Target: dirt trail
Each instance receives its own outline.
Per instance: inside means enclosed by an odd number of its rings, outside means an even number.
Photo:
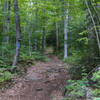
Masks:
[[[34,66],[30,68],[29,67],[25,76],[17,80],[17,83],[11,88],[7,90],[3,93],[2,92],[1,96],[0,100],[62,100],[63,96],[62,95],[62,91],[66,83],[66,79],[70,78],[69,77],[69,76],[66,72],[66,65],[65,65],[55,56],[51,56],[49,62],[39,62],[41,61],[36,62],[35,66]]]

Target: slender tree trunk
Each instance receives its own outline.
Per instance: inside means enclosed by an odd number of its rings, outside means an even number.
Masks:
[[[3,8],[3,12],[4,16],[3,17],[3,34],[4,36],[2,40],[2,55],[3,57],[5,53],[3,49],[3,48],[5,45],[7,39],[5,33],[6,35],[7,29],[6,25],[7,23],[7,18],[6,20],[7,15],[6,17],[7,11],[7,2],[8,1],[4,0]]]
[[[37,44],[38,40],[36,39],[34,40],[35,44],[34,49],[36,52],[38,49],[38,42]]]
[[[44,17],[43,24],[44,24],[42,32],[42,56],[44,56],[45,44],[45,30],[46,32],[45,27],[45,17],[46,9],[44,9]]]
[[[4,18],[3,29],[3,33],[4,35],[7,31],[6,25],[7,19],[6,20],[7,15],[6,17],[7,13],[7,2],[8,1],[4,0],[3,10],[4,14]],[[5,36],[4,39],[5,41]]]
[[[65,15],[64,24],[64,58],[67,58],[68,56],[68,51],[67,48],[68,50],[67,41],[67,36],[68,30],[67,32],[68,20],[68,8]]]
[[[18,0],[14,0],[14,11],[15,15],[16,29],[16,50],[13,62],[13,66],[16,66],[17,64],[19,55],[21,42],[21,31],[20,22],[20,18],[18,12],[19,11],[18,6]]]
[[[86,5],[88,9],[88,11],[89,13],[94,26],[94,28],[96,35],[98,46],[100,52],[100,41],[98,33],[94,19],[92,15],[92,13],[89,7],[88,2],[89,1],[85,0]]]
[[[8,0],[4,0],[3,10],[4,14],[4,18],[3,29],[3,34],[5,35],[2,41],[2,56],[4,56],[4,52],[3,48],[6,42],[7,45],[9,42],[9,38],[8,34],[5,33],[9,32],[10,22],[10,13],[11,1],[10,0],[6,1]],[[7,8],[7,2],[8,4],[8,10]],[[8,16],[7,15],[7,9],[8,11]],[[7,20],[7,16],[8,18]],[[8,27],[7,25],[8,23]]]
[[[31,56],[31,32],[28,33],[29,43],[29,56]]]
[[[44,56],[45,43],[45,27],[43,27],[42,38],[42,56]]]
[[[10,16],[11,4],[11,0],[8,0],[8,33],[10,29]]]
[[[10,28],[10,16],[11,4],[11,0],[8,0],[8,22],[7,20],[8,24],[7,30],[9,34]],[[7,45],[9,42],[9,36],[7,34]]]
[[[98,12],[96,8],[92,3],[93,3],[92,0],[90,0],[91,5],[94,10],[95,13],[99,24],[100,24],[100,18]]]
[[[59,43],[58,30],[58,23],[56,21],[56,54],[58,54]]]
[[[3,47],[4,45],[2,40],[2,45],[1,52],[2,58],[4,56],[4,52]]]
[[[37,7],[35,18],[35,23],[36,23],[35,28],[35,32],[37,35],[37,32],[36,32],[38,29],[38,9]],[[36,37],[34,40],[34,50],[37,51],[38,49],[38,39]],[[36,2],[36,4],[37,4],[37,3]]]

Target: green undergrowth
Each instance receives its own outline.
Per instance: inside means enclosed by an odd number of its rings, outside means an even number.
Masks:
[[[63,59],[63,62],[67,63],[71,65],[76,65],[80,63],[79,61],[82,59],[83,55],[81,52],[77,51],[77,52],[72,53],[72,55],[68,56],[68,58]]]
[[[40,52],[32,52],[30,56],[29,55],[22,52],[21,52],[20,56],[20,60],[18,61],[22,61],[33,60],[34,61],[39,60],[44,62],[48,62],[49,60],[48,56],[44,55],[43,57]]]
[[[63,93],[66,99],[64,100],[75,100],[86,99],[88,94],[88,96],[92,99],[90,100],[100,100],[100,99],[98,99],[100,96],[100,59],[99,55],[93,56],[93,54],[91,55],[87,53],[83,53],[82,55],[82,53],[77,51],[78,52],[75,52],[71,55],[67,57],[69,58],[64,59],[63,62],[69,64],[70,66],[67,70],[67,72],[71,75],[71,79],[69,80],[67,80],[65,89],[64,93]]]
[[[70,100],[83,99],[85,98],[86,100],[87,96],[87,94],[89,98],[95,98],[95,99],[91,99],[94,100],[99,97],[100,97],[100,71],[99,67],[95,68],[91,72],[87,73],[87,70],[85,66],[77,66],[79,67],[74,66],[72,67],[68,70],[68,71],[72,77],[70,78],[72,79],[67,80],[65,89],[64,94],[64,95],[67,99],[64,100]],[[79,76],[80,74],[80,78]],[[97,99],[97,100],[98,100],[100,99]],[[90,89],[92,90],[89,90]]]
[[[27,68],[32,66],[33,64],[34,66],[34,62],[40,60],[38,61],[48,62],[50,59],[49,60],[48,56],[41,56],[40,52],[32,52],[30,57],[28,54],[26,54],[21,52],[20,55],[17,67],[12,66],[12,62],[11,62],[9,58],[9,60],[7,59],[8,60],[2,59],[0,61],[0,89],[7,88],[7,85],[9,88],[9,83],[12,84],[11,81],[12,83],[12,78],[17,75],[18,76],[20,77],[21,76],[25,74],[27,70]]]
[[[9,65],[9,64],[2,60],[0,60],[0,89],[2,89],[8,86],[7,83],[11,82],[12,77],[13,79],[14,73],[11,72],[12,66]]]

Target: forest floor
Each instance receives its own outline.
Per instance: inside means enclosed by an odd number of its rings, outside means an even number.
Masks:
[[[0,95],[0,100],[62,100],[63,98],[62,93],[66,84],[66,80],[70,78],[70,74],[69,76],[66,70],[68,66],[65,64],[63,64],[61,60],[59,60],[57,56],[53,55],[49,56],[50,60],[49,62],[45,62],[37,61],[34,66],[30,67],[27,69],[27,73],[22,77],[16,79],[15,81],[15,85],[2,92],[1,90]]]

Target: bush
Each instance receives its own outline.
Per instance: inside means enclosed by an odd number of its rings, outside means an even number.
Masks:
[[[72,74],[74,78],[74,80],[72,79],[71,79],[67,81],[67,85],[66,85],[64,94],[66,94],[67,98],[71,98],[71,100],[76,100],[74,99],[82,98],[86,97],[87,90],[89,85],[87,77],[87,75],[86,71],[85,66],[80,66],[79,65],[76,69],[73,69],[72,67],[71,71],[75,71],[74,72],[74,73],[72,72]],[[80,75],[81,77],[81,79],[76,80],[75,81],[76,76],[75,74],[77,73],[78,78],[79,76],[79,72],[81,71]],[[75,68],[75,66],[73,67]],[[80,67],[80,68],[79,68],[78,67]],[[81,69],[80,71],[80,69],[81,68]],[[75,72],[76,71],[78,72]]]
[[[83,80],[68,80],[67,83],[65,90],[65,91],[64,95],[65,93],[67,98],[71,98],[71,100],[75,100],[75,98],[81,98],[86,96],[86,92],[88,88],[87,89],[88,85],[88,80],[85,78],[81,79]],[[67,99],[66,98],[66,100],[67,100]]]
[[[95,97],[100,97],[100,70],[95,71],[97,72],[93,72],[93,75],[91,79],[94,83],[93,82],[94,89],[92,91]],[[98,98],[97,100],[99,100]],[[96,99],[95,98],[95,100],[96,100]]]
[[[68,73],[71,74],[72,78],[75,79],[79,79],[83,77],[83,75],[86,75],[86,70],[85,66],[79,65],[74,66],[76,65],[72,66],[68,69]]]
[[[96,83],[95,86],[100,88],[100,70],[95,72],[94,72],[92,77],[91,80]]]
[[[71,55],[69,56],[67,56],[69,57],[63,60],[63,61],[68,63],[72,65],[80,64],[79,63],[79,62],[83,56],[84,55],[81,51],[77,51],[72,49],[71,51],[72,51]]]
[[[49,60],[47,56],[41,56],[41,53],[39,52],[33,52],[32,51],[31,56],[27,55],[27,54],[22,52],[20,53],[19,66],[21,66],[22,70],[23,68],[22,69],[23,65],[25,69],[25,67],[33,65],[35,60],[39,60],[44,62],[48,62]]]
[[[0,83],[2,83],[2,82],[10,80],[13,76],[14,75],[10,73],[12,72],[6,71],[8,70],[4,68],[0,68]]]
[[[100,100],[100,98],[97,98],[97,97],[92,100]]]
[[[7,65],[3,60],[0,60],[0,67],[4,68],[8,66]]]
[[[92,92],[93,93],[95,97],[100,97],[100,89],[93,89]]]
[[[35,60],[34,59],[34,57],[32,56],[30,56],[22,52],[20,52],[20,59],[18,60],[22,60],[25,61],[31,59]]]
[[[39,60],[44,62],[48,62],[49,60],[50,59],[46,56],[43,56],[39,53],[41,52],[32,52],[32,56],[33,56],[35,60]]]
[[[75,65],[78,64],[78,63],[80,59],[79,57],[75,56],[76,57],[70,56],[69,57],[63,60],[63,62],[67,63],[71,65]]]

